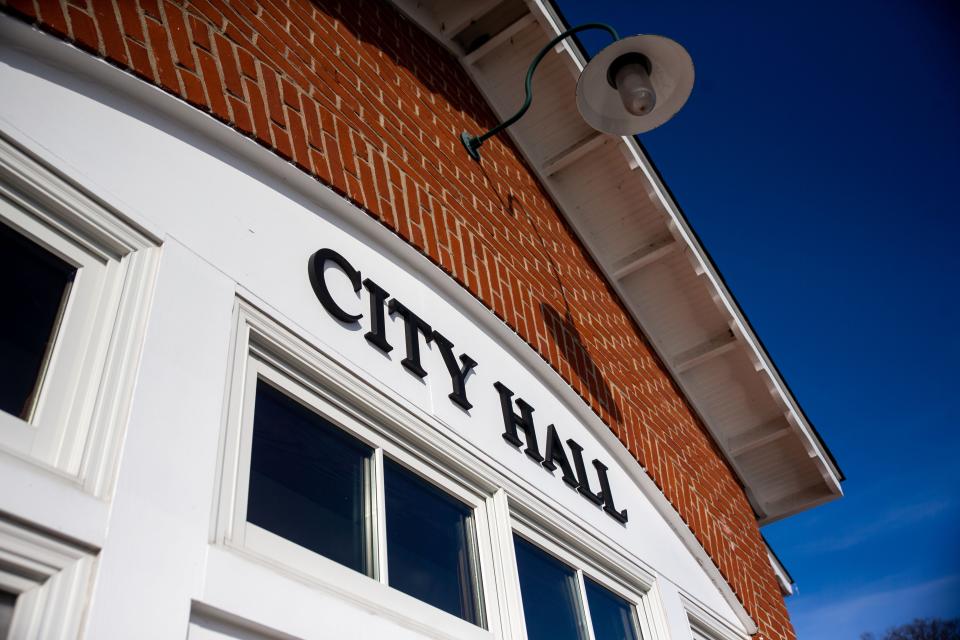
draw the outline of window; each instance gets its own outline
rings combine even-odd
[[[348,436],[329,422],[263,381],[257,383],[247,520],[284,538],[362,573],[371,574],[372,560],[368,549],[370,537],[365,527],[365,517],[371,507],[365,498],[373,452],[372,448]]]
[[[555,559],[519,536],[515,536],[514,540],[528,640],[588,640],[576,575],[574,570]]]
[[[159,240],[130,223],[8,142],[0,139],[0,271],[0,363],[0,448],[75,478],[88,491],[99,496],[108,495],[133,383],[157,261]]]
[[[477,579],[473,509],[370,446],[258,376],[256,381],[246,520],[250,524],[367,576],[385,578],[388,585],[464,620],[482,626]],[[377,558],[378,538],[385,538],[386,558]],[[373,510],[382,500],[385,516],[379,524]],[[383,477],[383,490],[379,492],[376,477]]]
[[[431,457],[415,455],[397,439],[397,427],[355,412],[356,406],[341,404],[333,390],[315,384],[278,358],[276,344],[248,343],[250,336],[241,335],[241,379],[235,388],[242,400],[231,412],[237,429],[228,431],[222,473],[224,497],[219,539],[225,544],[270,561],[273,566],[350,593],[357,601],[369,603],[374,610],[387,607],[416,624],[458,630],[466,638],[486,631],[481,560],[483,553],[477,532],[485,528],[488,495],[455,481],[429,464]]]
[[[30,420],[41,378],[43,374],[76,268],[16,232],[5,224],[0,224],[0,295],[8,312],[0,314],[0,360],[5,364],[0,371],[0,409],[26,420]]]
[[[528,640],[640,640],[641,636],[638,629],[635,608],[630,602],[549,554],[519,535],[514,534],[515,553]]]
[[[5,639],[9,637],[9,632],[11,627],[17,596],[14,594],[4,591],[0,591],[0,639]]]
[[[585,588],[595,639],[600,640],[614,639],[625,640],[638,640],[633,608],[628,602],[589,578],[584,578]]]
[[[388,458],[384,463],[384,474],[389,585],[472,623],[479,624],[479,606],[474,574],[475,556],[473,545],[472,509],[448,495]]]

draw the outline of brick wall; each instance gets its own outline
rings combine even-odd
[[[461,130],[479,131],[495,124],[494,116],[455,59],[389,5],[376,2],[311,2],[299,0],[0,0],[6,11],[99,56],[213,115],[336,190],[417,248],[462,284],[542,355],[612,429],[664,493],[705,548],[761,629],[758,637],[783,640],[795,638],[754,517],[740,485],[643,336],[531,172],[504,137],[486,143],[482,166],[469,160],[456,138]]]

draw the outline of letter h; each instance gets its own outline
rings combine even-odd
[[[523,430],[526,443],[524,451],[530,458],[538,462],[543,462],[543,457],[539,451],[535,429],[532,417],[534,409],[528,404],[519,398],[514,402],[520,410],[519,416],[513,409],[513,392],[498,381],[493,384],[500,396],[504,425],[504,432],[502,436],[506,441],[518,448],[525,443],[518,436],[517,428]]]

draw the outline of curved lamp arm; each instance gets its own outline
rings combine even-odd
[[[472,159],[479,161],[479,148],[486,140],[515,123],[524,115],[531,105],[532,97],[532,81],[534,72],[537,66],[551,49],[564,39],[578,32],[590,29],[600,29],[605,31],[612,37],[614,41],[619,40],[619,35],[613,27],[602,23],[586,23],[569,29],[558,35],[542,48],[532,62],[527,72],[525,82],[526,98],[519,110],[512,116],[480,136],[474,136],[466,132],[461,133],[460,139]]]

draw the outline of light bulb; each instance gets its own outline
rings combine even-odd
[[[619,94],[625,109],[630,113],[636,116],[643,116],[649,114],[654,108],[656,104],[656,94],[650,79],[649,71],[650,67],[649,61],[644,56],[631,56],[626,59],[614,61],[612,67],[613,73],[612,82]]]

